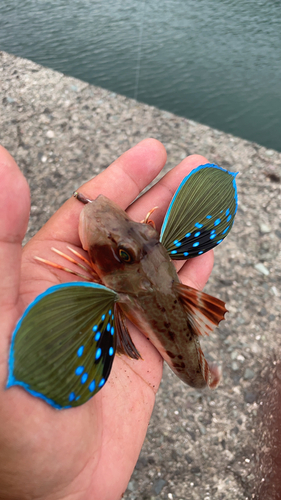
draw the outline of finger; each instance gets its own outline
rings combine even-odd
[[[208,280],[212,270],[214,261],[214,254],[212,249],[206,253],[202,255],[198,256],[187,261],[181,269],[179,273],[179,277],[182,283],[202,291]]]
[[[29,188],[27,182],[11,156],[4,148],[0,146],[0,184],[1,188],[0,205],[0,274],[1,278],[0,301],[0,308],[1,312],[8,307],[11,307],[16,304],[19,291],[21,256],[22,249],[21,244],[26,231],[29,216],[30,204]],[[0,317],[3,317],[1,313]]]
[[[152,218],[156,224],[157,229],[160,230],[164,216],[167,210],[172,197],[183,179],[185,177],[194,169],[201,165],[208,163],[207,159],[200,155],[191,155],[183,160],[183,161],[167,173],[162,179],[139,198],[138,198],[128,210],[129,215],[136,220],[143,220],[146,215],[152,208],[157,206],[159,208],[153,212]]]
[[[166,160],[166,152],[164,146],[158,141],[154,139],[146,139],[135,146],[122,155],[110,166],[100,174],[85,184],[80,188],[81,192],[88,198],[95,199],[99,194],[103,194],[115,202],[124,209],[136,198],[139,194],[158,174],[165,164]],[[55,214],[38,234],[36,238],[66,241],[71,244],[76,245],[80,244],[78,233],[78,221],[83,205],[72,197]]]

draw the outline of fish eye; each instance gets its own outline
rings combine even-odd
[[[130,255],[124,248],[120,248],[119,251],[119,256],[122,261],[127,263],[132,261],[130,260],[132,260]]]

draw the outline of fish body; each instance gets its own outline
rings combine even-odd
[[[79,233],[83,248],[87,250],[94,269],[104,285],[118,293],[117,301],[125,316],[129,319],[146,335],[179,378],[191,386],[199,388],[212,384],[213,380],[210,373],[206,381],[202,372],[201,363],[208,364],[202,356],[198,336],[191,330],[186,310],[179,291],[175,286],[179,281],[178,275],[167,251],[160,241],[158,232],[150,225],[136,222],[130,219],[127,214],[114,203],[101,194],[97,199],[85,206],[81,214],[79,229]],[[129,256],[129,262],[124,261],[120,256],[121,251],[125,251]]]
[[[195,169],[182,181],[171,202],[159,234],[146,218],[143,223],[135,222],[117,205],[102,195],[93,200],[88,200],[82,194],[76,197],[86,205],[81,212],[79,224],[79,234],[82,245],[89,255],[89,269],[92,283],[78,282],[61,284],[47,290],[32,302],[19,320],[12,337],[9,361],[9,373],[7,387],[18,385],[56,408],[67,408],[84,404],[103,387],[110,373],[115,354],[119,353],[140,360],[141,355],[134,344],[126,325],[127,318],[133,322],[155,346],[174,372],[182,381],[195,388],[216,387],[220,379],[220,369],[208,364],[201,349],[199,340],[200,336],[209,334],[223,318],[226,311],[225,304],[220,300],[180,283],[172,261],[193,258],[206,252],[222,242],[231,229],[237,209],[237,191],[234,174],[209,163]],[[47,264],[64,269],[56,264],[42,260]],[[84,257],[73,251],[81,259],[85,261]],[[56,251],[70,260],[69,256]]]

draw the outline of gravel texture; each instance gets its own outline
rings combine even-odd
[[[168,152],[167,171],[189,154],[198,153],[205,155],[210,161],[230,170],[240,172],[238,179],[239,208],[234,226],[226,241],[216,249],[216,263],[206,291],[226,301],[229,312],[226,320],[202,345],[211,360],[219,361],[223,368],[223,381],[216,391],[196,391],[186,386],[166,367],[141,455],[123,498],[127,500],[224,500],[274,500],[281,497],[275,463],[281,465],[278,438],[281,428],[279,418],[281,399],[281,368],[278,361],[281,344],[280,328],[281,292],[281,154],[186,119],[113,93],[5,53],[0,53],[0,114],[1,118],[0,141],[14,156],[30,184],[32,203],[27,240],[33,235],[80,184],[107,167],[116,157],[144,138],[153,137],[163,142]]]

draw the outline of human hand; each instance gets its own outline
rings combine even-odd
[[[0,348],[0,499],[19,500],[27,498],[46,500],[118,500],[125,490],[141,449],[153,407],[156,393],[162,376],[162,358],[153,346],[134,326],[130,326],[131,336],[143,360],[132,360],[122,356],[115,358],[110,376],[104,388],[87,403],[77,408],[58,411],[17,386],[5,391],[8,369],[7,362],[11,336],[17,321],[27,306],[34,298],[52,285],[73,280],[71,275],[38,263],[33,256],[54,260],[53,246],[64,252],[68,245],[82,253],[78,232],[78,219],[83,206],[72,197],[66,202],[28,244],[22,250],[21,245],[27,225],[29,210],[29,193],[27,183],[12,158],[4,149],[0,148],[1,209],[0,230],[0,309],[1,325]],[[102,173],[81,187],[80,192],[92,200],[102,193],[125,209],[129,206],[146,185],[150,183],[163,167],[166,160],[166,153],[162,144],[152,139],[147,139],[125,153]],[[170,201],[177,187],[190,170],[208,161],[203,157],[195,155],[187,158],[165,176],[153,187],[129,207],[128,214],[136,221],[141,221],[156,204],[160,208],[152,214],[158,230]],[[210,274],[213,262],[212,251],[184,263],[176,262],[181,281],[195,288],[202,289]],[[64,261],[56,255],[55,261],[64,265]]]

